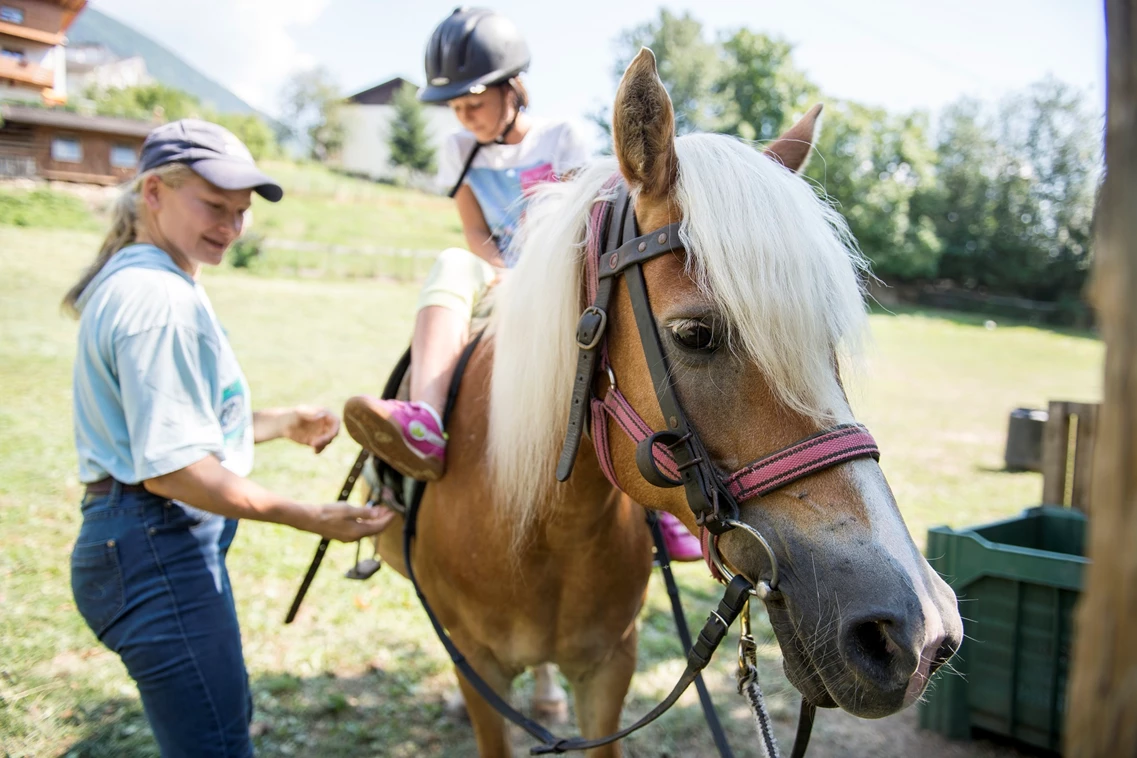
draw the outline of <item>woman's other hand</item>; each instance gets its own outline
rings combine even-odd
[[[316,506],[313,510],[313,523],[303,527],[323,537],[344,542],[352,542],[379,533],[387,527],[395,516],[395,512],[385,506],[368,507],[366,508],[353,506],[343,502],[338,502],[321,506]]]

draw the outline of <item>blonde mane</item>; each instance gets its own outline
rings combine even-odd
[[[731,348],[757,363],[782,403],[825,424],[848,412],[834,375],[834,351],[841,347],[855,353],[866,315],[860,273],[867,268],[841,217],[806,182],[744,142],[722,135],[694,134],[677,139],[678,181],[674,194],[684,218],[680,233],[688,254],[688,274],[728,318]],[[555,469],[564,435],[577,355],[575,328],[582,305],[582,272],[589,214],[605,181],[618,169],[614,158],[599,161],[568,182],[544,185],[529,204],[521,231],[519,263],[497,290],[493,321],[494,351],[488,449],[492,481],[505,513],[517,522],[521,535],[541,504],[551,500]]]

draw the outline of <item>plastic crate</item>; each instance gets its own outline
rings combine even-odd
[[[958,531],[944,526],[929,530],[927,552],[931,564],[958,594],[966,638],[951,664],[960,674],[941,670],[933,680],[919,715],[920,725],[954,739],[967,739],[978,729],[1050,751],[1061,750],[1068,666],[1072,644],[1073,612],[1083,581],[1086,516],[1078,511],[1051,505],[1027,509],[1018,517]]]

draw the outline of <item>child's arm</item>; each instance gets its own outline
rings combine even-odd
[[[469,250],[497,268],[505,268],[505,262],[488,227],[481,208],[471,188],[466,184],[462,184],[454,198],[456,203]]]

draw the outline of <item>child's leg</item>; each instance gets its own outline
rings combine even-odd
[[[424,402],[440,412],[444,407],[455,365],[468,340],[469,318],[445,306],[429,305],[418,310],[412,344],[412,365],[410,381],[410,401]]]
[[[355,440],[405,475],[424,480],[436,480],[443,472],[446,440],[441,418],[456,362],[467,342],[471,315],[476,304],[484,295],[498,273],[492,266],[468,251],[452,248],[440,254],[420,293],[412,349],[410,402],[388,401],[365,395],[350,398],[344,408],[345,427]]]

